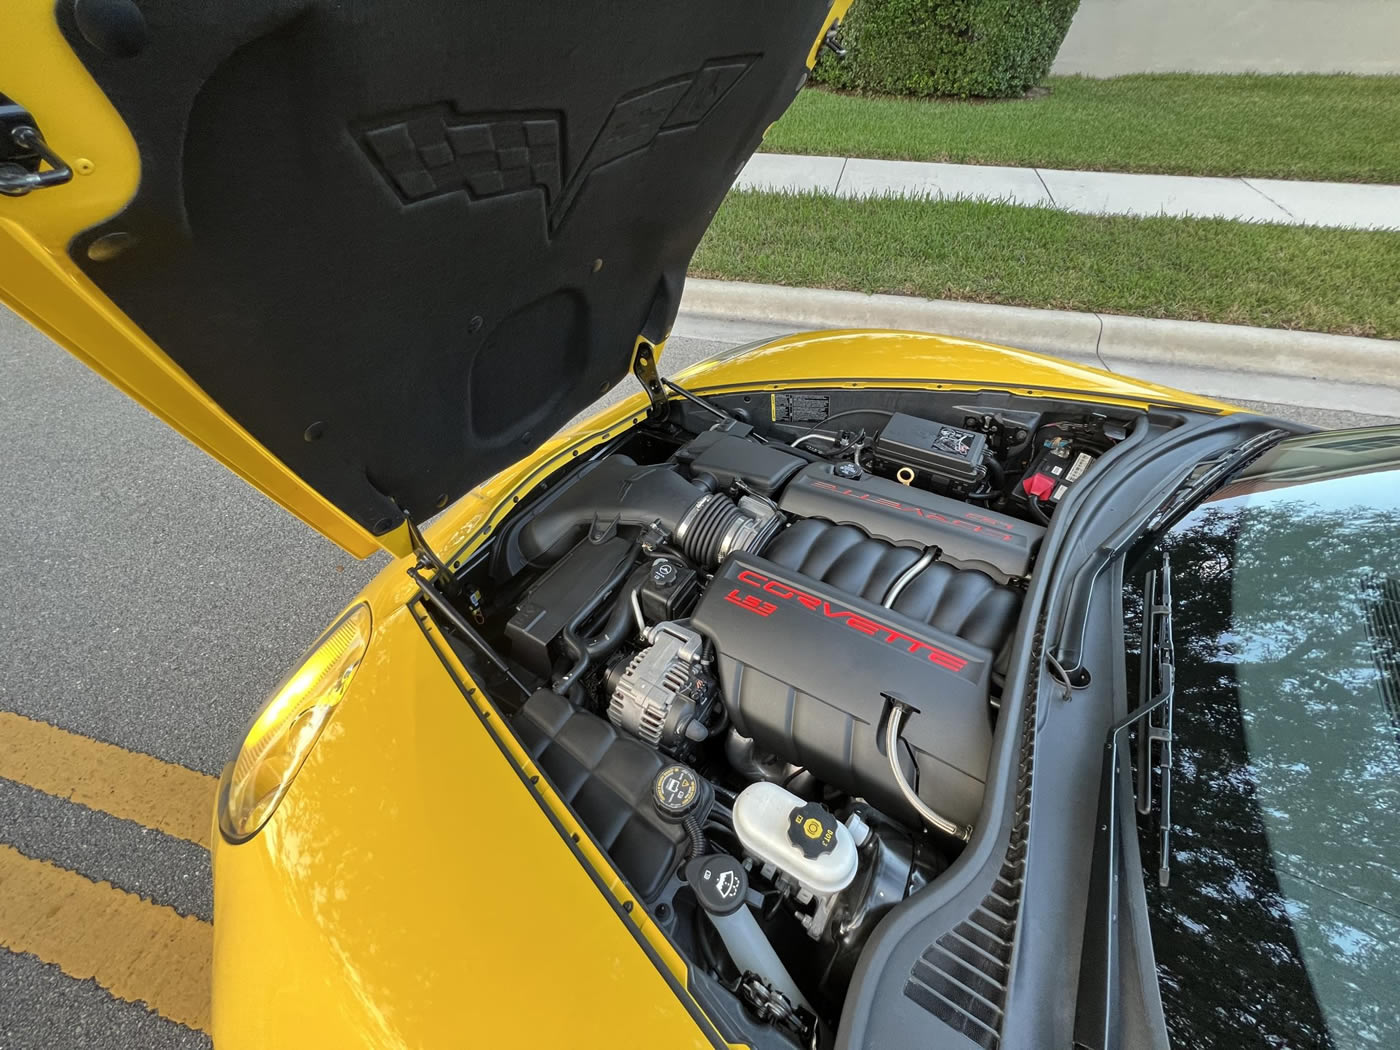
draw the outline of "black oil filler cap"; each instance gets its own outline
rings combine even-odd
[[[737,912],[746,902],[748,886],[747,874],[739,860],[727,854],[713,853],[692,859],[685,867],[685,879],[694,892],[701,907],[710,915],[723,916]]]
[[[801,850],[805,857],[814,858],[833,851],[836,845],[838,823],[835,816],[818,803],[810,802],[802,806],[794,808],[789,815],[788,834],[790,841]]]

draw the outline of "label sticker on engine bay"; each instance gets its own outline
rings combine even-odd
[[[771,395],[772,419],[774,423],[819,423],[825,420],[829,414],[830,404],[830,396],[824,395],[784,394],[776,393]]]

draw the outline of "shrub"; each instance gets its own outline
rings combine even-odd
[[[1021,95],[1045,78],[1065,36],[1080,0],[855,0],[840,31],[839,42],[848,54],[841,60],[825,50],[815,70],[814,78],[835,88],[889,94],[1003,98]]]

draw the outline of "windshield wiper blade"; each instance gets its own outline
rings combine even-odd
[[[1146,815],[1152,810],[1151,778],[1153,745],[1158,745],[1158,766],[1160,777],[1158,882],[1163,887],[1168,885],[1169,873],[1171,820],[1170,816],[1173,709],[1175,685],[1175,655],[1172,631],[1172,601],[1170,555],[1163,551],[1161,567],[1148,572],[1144,583],[1141,661],[1140,696],[1154,696],[1149,703],[1125,720],[1129,725],[1140,719],[1137,736],[1136,807],[1139,814]],[[1154,672],[1159,691],[1153,694]]]

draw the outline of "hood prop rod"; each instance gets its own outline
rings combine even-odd
[[[465,639],[518,689],[522,696],[529,696],[532,690],[523,683],[503,657],[493,649],[483,636],[469,622],[433,585],[433,581],[423,578],[420,565],[408,569],[408,574],[417,585],[424,600],[435,608]]]
[[[690,391],[669,379],[662,379],[664,386],[717,417],[726,424],[743,428],[742,434],[753,438],[761,444],[770,444],[769,439],[759,433],[749,424],[735,415],[719,407],[707,398]],[[721,429],[717,423],[713,429]]]
[[[726,423],[749,426],[735,415],[719,407],[706,398],[691,392],[672,380],[661,377],[656,365],[655,347],[648,343],[640,342],[632,370],[651,400],[651,418],[655,421],[664,421],[669,414],[670,405],[666,390],[674,392]],[[761,443],[767,444],[767,439],[755,433],[754,437]]]
[[[442,560],[432,549],[408,511],[401,507],[404,519],[408,532],[412,549],[421,568],[432,568],[435,572],[434,581],[445,594],[455,595],[460,590],[458,582]]]
[[[417,563],[406,571],[418,587],[423,598],[431,605],[479,652],[526,697],[532,692],[516,675],[506,660],[492,648],[486,640],[448,599],[460,592],[461,584],[430,546],[407,510],[401,508]],[[433,579],[424,578],[424,569],[434,569]]]

